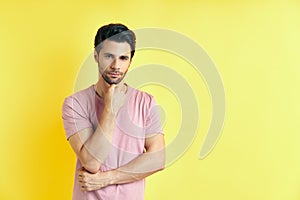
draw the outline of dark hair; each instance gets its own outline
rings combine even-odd
[[[134,32],[128,29],[125,25],[118,23],[113,23],[106,25],[99,28],[95,37],[94,46],[98,54],[102,47],[102,42],[107,39],[117,42],[126,42],[130,45],[131,49],[131,58],[133,57],[135,52],[136,38]]]

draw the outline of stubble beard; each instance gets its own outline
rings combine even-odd
[[[124,78],[127,72],[128,71],[124,72],[126,73],[118,72],[120,75],[121,76],[117,79],[114,79],[110,78],[108,74],[110,72],[105,71],[102,73],[102,77],[106,83],[111,84],[109,85],[115,84],[119,84]]]

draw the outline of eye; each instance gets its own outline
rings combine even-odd
[[[110,59],[114,57],[110,54],[105,54],[104,57],[108,59]]]
[[[127,56],[120,56],[120,59],[123,61],[125,61],[129,59],[129,57]]]

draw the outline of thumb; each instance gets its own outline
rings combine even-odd
[[[116,87],[116,84],[114,84],[110,85],[110,87],[108,89],[109,92],[112,93],[113,93]]]
[[[110,87],[110,89],[115,89],[117,85],[115,84],[111,84]]]

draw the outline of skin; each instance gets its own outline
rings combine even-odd
[[[165,143],[163,135],[159,133],[155,134],[145,139],[145,152],[127,164],[119,168],[103,172],[100,172],[99,169],[109,152],[112,136],[113,138],[115,124],[114,119],[115,114],[122,105],[127,87],[123,80],[131,63],[131,59],[130,54],[131,50],[129,44],[125,42],[120,43],[108,40],[105,40],[99,53],[95,50],[94,55],[95,60],[98,64],[99,76],[98,81],[95,85],[95,89],[100,96],[104,99],[104,109],[101,115],[97,129],[94,131],[90,128],[80,131],[69,138],[70,145],[76,154],[83,167],[77,172],[79,184],[83,191],[88,191],[97,190],[112,184],[123,184],[141,180],[150,175],[164,168],[165,156]]]

